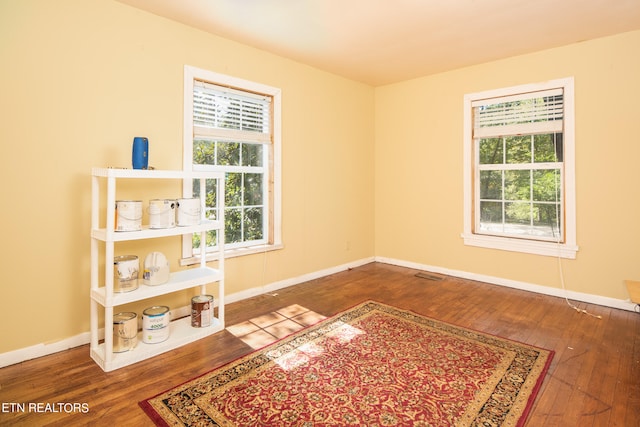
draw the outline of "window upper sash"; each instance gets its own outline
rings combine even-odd
[[[562,132],[563,126],[563,116],[564,108],[562,87],[548,90],[491,98],[476,100],[472,102],[473,114],[473,138],[486,138],[512,135]]]
[[[262,143],[266,144],[271,143],[271,107],[272,97],[264,95],[245,92],[212,84],[197,79],[194,83],[193,96],[193,117],[194,135],[221,139]]]

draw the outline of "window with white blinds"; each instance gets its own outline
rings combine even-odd
[[[549,90],[480,100],[472,102],[473,112],[473,138],[548,132],[562,132],[564,109],[562,88]]]
[[[575,234],[574,147],[573,78],[465,95],[465,151],[464,234],[465,244],[555,256],[574,257],[577,249]]]
[[[269,143],[271,138],[270,128],[271,124],[270,112],[271,108],[271,97],[219,86],[196,79],[194,83],[193,98],[193,124],[198,134],[205,135],[212,134],[230,139],[240,139],[264,143]]]
[[[188,170],[216,170],[225,172],[225,256],[234,256],[281,248],[280,176],[280,89],[192,67],[185,66],[184,168]],[[203,250],[211,252],[217,245],[217,231],[211,231],[206,237],[206,242],[201,242],[199,234],[183,241],[183,256],[186,264]],[[206,212],[209,217],[215,218],[217,208],[215,204],[215,186],[207,183],[207,193]],[[193,188],[184,186],[185,198],[199,193],[198,182]]]

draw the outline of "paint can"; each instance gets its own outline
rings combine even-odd
[[[165,306],[155,306],[147,308],[143,311],[142,332],[143,342],[148,343],[159,343],[165,341],[169,336],[169,330],[170,316],[169,307]]]
[[[201,220],[201,202],[199,198],[183,198],[177,200],[177,226],[189,226],[196,225],[200,224]]]
[[[136,313],[132,312],[123,312],[113,315],[113,352],[117,353],[129,351],[134,349],[137,343],[138,326]]]
[[[116,200],[115,215],[115,220],[114,231],[138,231],[142,229],[142,201],[136,200]]]
[[[191,298],[191,323],[192,327],[206,327],[211,326],[214,312],[214,298],[210,295],[199,295]]]
[[[133,255],[114,256],[114,277],[113,288],[114,292],[129,292],[138,288],[139,263],[138,256]]]
[[[149,201],[149,227],[152,229],[159,229],[175,227],[176,211],[176,201],[168,199],[154,199]]]

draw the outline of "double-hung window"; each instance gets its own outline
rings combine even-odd
[[[241,255],[280,247],[280,89],[192,67],[185,66],[184,151],[184,169],[199,171],[223,171],[225,175],[225,249],[227,256]],[[188,260],[206,250],[216,248],[218,238],[214,230],[207,234],[207,242],[201,242],[199,234],[183,241],[183,257]],[[215,184],[207,182],[207,200],[205,205],[208,217],[215,218]],[[194,182],[192,187],[186,182],[184,190],[185,196],[199,195],[199,182]]]
[[[549,82],[465,95],[465,220],[463,236],[466,244],[491,248],[573,258],[577,252],[575,230],[574,128],[573,97],[573,79],[564,79]]]

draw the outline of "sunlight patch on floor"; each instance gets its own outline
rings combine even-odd
[[[277,310],[273,312],[227,327],[226,329],[245,343],[255,349],[261,348],[269,344],[287,336],[303,328],[314,324],[326,318],[326,317],[297,304],[295,304]]]

